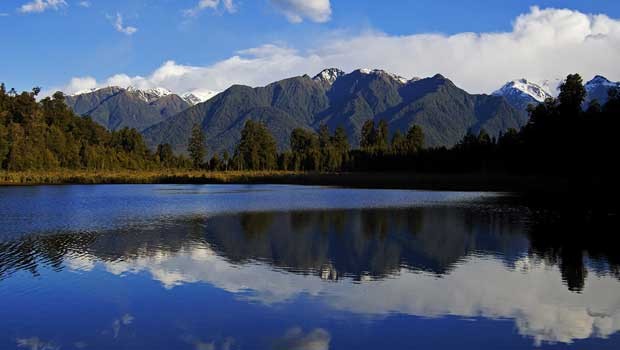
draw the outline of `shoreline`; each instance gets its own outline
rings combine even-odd
[[[196,171],[93,171],[58,171],[42,172],[0,172],[0,187],[52,185],[92,185],[115,184],[280,184],[349,187],[354,188],[401,189],[473,191],[532,192],[563,193],[569,189],[569,180],[537,176],[521,176],[498,174],[482,174],[476,173],[462,174],[394,173],[327,173],[268,171],[230,171],[226,172]]]

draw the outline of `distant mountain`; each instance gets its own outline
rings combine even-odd
[[[162,88],[143,90],[131,87],[126,89],[118,87],[106,87],[66,96],[66,104],[76,113],[83,116],[89,116],[98,123],[111,130],[116,130],[126,127],[135,128],[141,131],[151,126],[161,122],[202,101],[193,95],[183,98]]]
[[[510,81],[492,94],[496,96],[502,96],[515,108],[526,113],[527,113],[527,107],[531,104],[535,105],[544,101],[552,96],[548,91],[548,87],[541,84],[534,83],[525,79]]]
[[[502,96],[472,95],[457,87],[449,80],[440,75],[424,79],[408,79],[380,70],[360,69],[348,74],[336,69],[328,69],[311,78],[306,75],[282,80],[263,87],[254,88],[237,85],[230,88],[203,103],[194,106],[144,131],[144,135],[151,146],[163,143],[170,143],[176,151],[184,151],[193,123],[201,125],[206,135],[209,151],[232,150],[239,139],[241,130],[247,119],[258,120],[266,124],[274,135],[281,150],[288,147],[290,132],[297,127],[316,129],[323,123],[334,129],[339,126],[345,127],[351,141],[356,146],[359,142],[359,133],[365,120],[387,120],[392,133],[396,130],[405,131],[415,123],[424,129],[427,146],[451,146],[458,142],[469,129],[476,131],[484,127],[492,136],[509,128],[518,128],[525,124],[528,117],[513,107]]]
[[[591,101],[596,100],[602,105],[606,103],[608,99],[608,93],[610,89],[620,89],[620,82],[612,82],[603,76],[597,75],[593,79],[586,83],[585,87],[587,94],[586,100],[586,104],[589,104]]]
[[[324,70],[315,76],[313,80],[323,85],[328,90],[331,86],[336,80],[346,74],[342,70],[335,68],[330,68]]]

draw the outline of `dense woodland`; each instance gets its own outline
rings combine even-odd
[[[519,174],[539,174],[582,177],[595,181],[610,179],[617,174],[611,154],[615,148],[614,134],[618,128],[618,118],[620,114],[620,94],[612,89],[607,103],[603,106],[594,101],[584,109],[586,92],[580,75],[569,75],[561,87],[559,97],[530,108],[530,121],[521,131],[510,129],[495,139],[483,130],[476,134],[469,133],[453,148],[424,148],[424,130],[414,124],[404,135],[398,131],[391,134],[386,121],[367,121],[360,132],[360,149],[352,149],[344,129],[340,128],[331,131],[324,124],[317,132],[300,128],[292,130],[289,150],[282,153],[277,152],[276,142],[265,125],[249,120],[243,128],[240,141],[232,155],[226,153],[208,155],[205,137],[199,125],[194,125],[187,150],[189,157],[175,155],[170,144],[159,145],[156,150],[149,150],[138,131],[126,128],[111,132],[89,119],[76,116],[66,105],[62,93],[37,101],[38,88],[18,94],[13,90],[7,92],[3,84],[0,88],[0,164],[2,169],[13,171],[59,169],[112,170],[117,169],[146,170],[176,168],[225,171],[230,170],[279,170],[332,172],[347,171],[407,171],[437,173],[470,173],[485,172]]]
[[[177,167],[190,166],[186,158],[174,156],[170,148],[164,145],[159,147],[156,152],[150,152],[137,130],[125,128],[111,133],[90,119],[77,116],[66,106],[63,94],[59,92],[40,101],[35,100],[41,89],[36,88],[31,92],[17,93],[13,90],[7,92],[4,85],[0,85],[0,168],[11,171],[66,169],[113,170],[118,169],[144,170],[165,167]]]

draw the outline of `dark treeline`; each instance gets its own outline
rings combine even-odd
[[[174,155],[169,145],[160,145],[154,153],[149,150],[138,131],[126,128],[115,132],[110,132],[90,119],[77,116],[66,106],[63,94],[59,92],[38,102],[35,98],[40,91],[37,87],[31,92],[17,93],[13,90],[7,92],[3,83],[0,87],[0,169],[13,171],[67,169],[112,170],[121,169],[144,170],[165,167],[184,167],[189,166],[188,160]]]
[[[195,124],[188,142],[188,157],[174,155],[171,145],[159,145],[154,153],[148,149],[139,133],[132,129],[109,132],[89,119],[76,116],[64,104],[64,96],[60,93],[36,102],[37,89],[19,94],[0,88],[0,165],[3,170],[41,170],[58,168],[79,169],[128,169],[143,170],[163,168],[190,168],[208,170],[287,170],[292,171],[353,172],[490,173],[525,175],[550,175],[602,183],[611,183],[617,171],[611,155],[615,149],[615,135],[620,115],[620,93],[614,90],[610,91],[609,100],[604,106],[593,100],[584,111],[586,93],[581,77],[570,74],[561,86],[559,97],[530,108],[530,122],[521,130],[509,130],[495,138],[483,130],[469,133],[453,148],[424,148],[424,131],[414,124],[405,134],[398,131],[391,134],[385,121],[367,121],[361,128],[359,149],[352,149],[344,128],[330,130],[323,124],[317,132],[306,129],[296,129],[291,132],[289,150],[278,153],[275,140],[266,127],[259,122],[249,120],[242,131],[240,141],[232,153],[215,154],[208,159],[203,130]]]
[[[581,77],[577,74],[569,76],[561,86],[559,97],[529,108],[530,122],[521,130],[510,129],[496,138],[491,136],[483,129],[475,133],[470,132],[453,148],[424,148],[424,134],[422,128],[413,125],[405,135],[397,131],[391,135],[386,122],[366,121],[361,131],[359,149],[352,150],[343,128],[337,128],[332,134],[324,124],[317,132],[298,128],[291,133],[290,150],[276,155],[274,139],[260,123],[248,122],[242,136],[241,142],[230,162],[223,162],[217,157],[215,164],[236,169],[269,169],[319,171],[406,171],[436,173],[491,173],[558,176],[596,181],[610,180],[617,173],[615,163],[611,155],[616,147],[616,134],[620,115],[620,92],[610,90],[608,102],[602,107],[597,101],[590,102],[587,109],[583,109],[586,93]]]

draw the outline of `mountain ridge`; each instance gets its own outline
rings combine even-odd
[[[205,102],[191,107],[175,116],[145,130],[144,135],[151,147],[160,143],[170,143],[177,152],[184,151],[191,127],[195,123],[200,124],[205,133],[209,150],[213,152],[231,151],[238,140],[244,123],[249,119],[262,121],[274,135],[280,150],[287,148],[290,132],[297,127],[315,130],[324,123],[332,130],[340,126],[344,127],[353,146],[359,145],[359,131],[366,120],[378,121],[384,119],[389,123],[391,132],[404,131],[414,124],[422,126],[426,134],[428,146],[451,146],[457,143],[469,129],[478,130],[485,127],[494,136],[509,128],[520,128],[528,120],[502,97],[489,95],[472,95],[461,89],[440,74],[424,79],[408,79],[380,70],[359,69],[344,75],[340,70],[323,70],[313,78],[306,75],[284,79],[261,87],[235,85]]]

